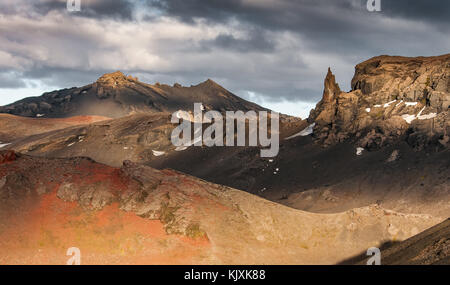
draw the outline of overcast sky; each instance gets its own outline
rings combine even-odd
[[[0,0],[0,106],[25,97],[39,95],[45,91],[88,84],[104,73],[119,70],[138,77],[142,81],[149,83],[158,82],[172,84],[176,82],[189,86],[210,78],[240,96],[280,112],[305,117],[322,95],[323,82],[328,66],[334,72],[342,89],[350,89],[350,82],[356,64],[371,57],[383,54],[411,56],[429,56],[450,53],[450,0],[381,0],[382,12],[368,12],[366,0],[128,0],[81,0],[81,12],[68,12],[66,0]]]

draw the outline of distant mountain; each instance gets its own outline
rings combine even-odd
[[[93,115],[111,117],[119,117],[142,112],[174,112],[178,110],[192,110],[195,102],[202,103],[205,109],[222,111],[231,110],[257,110],[267,110],[256,104],[247,101],[233,94],[210,79],[197,85],[189,87],[184,87],[178,84],[171,86],[157,83],[154,85],[146,84],[131,76],[125,76],[121,71],[102,75],[95,83],[77,88],[64,89],[46,93],[38,97],[29,97],[0,108],[0,113],[7,113],[15,115],[31,117],[67,117],[81,115]]]

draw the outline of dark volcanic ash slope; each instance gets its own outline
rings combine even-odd
[[[171,170],[160,170],[126,161],[120,169],[97,163],[87,158],[50,159],[27,156],[8,151],[0,151],[0,264],[64,264],[68,257],[64,254],[69,247],[79,247],[82,254],[82,264],[322,264],[332,264],[388,240],[403,240],[441,221],[428,215],[411,215],[394,212],[375,206],[360,208],[337,214],[315,214],[289,208],[241,191],[208,182]]]
[[[266,110],[260,106],[247,101],[233,94],[211,80],[189,87],[184,87],[178,84],[171,86],[160,84],[151,85],[139,81],[118,71],[113,73],[103,75],[94,83],[82,87],[66,89],[45,93],[41,96],[26,98],[0,108],[0,112],[29,117],[67,117],[81,115],[96,115],[116,118],[140,112],[174,112],[178,110],[193,110],[193,103],[203,103],[205,110],[216,110],[220,111],[231,110]]]
[[[423,232],[389,248],[383,252],[383,264],[390,265],[450,265],[450,218],[442,223],[435,226]]]
[[[384,265],[450,265],[450,219],[447,220],[424,231],[402,242],[386,243],[381,247],[381,263]],[[354,264],[365,265],[368,259],[366,252],[363,252],[362,254],[346,260],[340,263],[345,265]]]

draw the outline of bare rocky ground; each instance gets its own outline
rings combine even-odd
[[[96,122],[111,119],[107,117],[97,116],[79,116],[67,118],[57,118],[49,119],[43,118],[37,119],[0,113],[0,123],[1,127],[0,132],[0,142],[9,142],[34,135],[62,129],[79,125],[87,125]]]
[[[246,264],[332,264],[372,246],[376,246],[387,240],[403,240],[441,221],[429,215],[402,214],[373,205],[335,214],[315,214],[293,209],[238,190],[204,181],[172,170],[159,170],[126,161],[120,169],[97,163],[87,158],[73,158],[61,159],[39,158],[18,154],[11,151],[1,151],[0,156],[0,243],[2,247],[0,262],[4,264],[26,263],[35,264],[61,261],[67,248],[74,246],[81,248],[86,263],[157,263]]]

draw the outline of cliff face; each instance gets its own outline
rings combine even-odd
[[[411,58],[403,57],[379,56],[358,64],[351,85],[353,89],[349,92],[341,92],[330,70],[325,78],[323,99],[318,103],[316,109],[312,111],[308,120],[316,123],[314,135],[317,140],[325,145],[329,145],[349,139],[355,140],[358,146],[365,148],[378,148],[399,139],[405,140],[412,146],[419,149],[430,146],[438,148],[444,148],[448,147],[450,124],[448,120],[448,110],[450,103],[450,54],[444,56]]]

